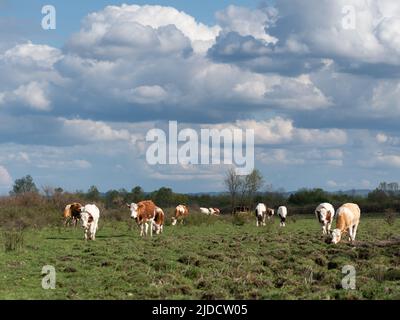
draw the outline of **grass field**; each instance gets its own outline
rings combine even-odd
[[[346,240],[335,246],[322,241],[320,228],[314,217],[299,217],[290,219],[286,228],[281,229],[277,220],[265,227],[256,228],[254,219],[234,219],[230,217],[205,217],[193,216],[186,225],[174,227],[167,225],[162,235],[149,239],[141,239],[137,228],[126,222],[101,222],[96,242],[84,242],[82,229],[60,228],[26,229],[23,233],[23,246],[6,252],[5,245],[7,237],[3,231],[0,255],[0,299],[400,299],[400,246],[374,246],[375,241],[390,239],[400,234],[400,220],[389,226],[383,218],[363,217],[359,228],[358,239],[367,246],[352,246]],[[42,277],[41,272],[43,265],[53,265],[56,270],[56,290],[44,290],[41,285]],[[353,265],[356,270],[356,290],[342,290],[341,280],[344,276],[341,268],[346,265]]]

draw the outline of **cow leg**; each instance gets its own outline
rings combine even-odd
[[[143,222],[140,226],[140,230],[142,230],[140,232],[140,236],[143,237],[144,233],[144,225]]]
[[[145,233],[145,237],[147,237],[148,233],[148,223],[146,222],[144,223]]]
[[[323,235],[326,235],[327,234],[325,225],[322,226],[322,231]]]
[[[172,219],[172,226],[175,226],[177,222],[177,220],[174,216]]]
[[[359,224],[357,224],[353,226],[353,235],[352,240],[355,241],[357,231],[358,225]]]
[[[92,240],[95,240],[95,237],[97,226],[96,224],[93,224],[91,232],[92,236]]]
[[[153,237],[153,225],[154,221],[153,220],[150,220],[149,224],[150,222],[149,228],[150,226],[150,237]]]
[[[349,234],[349,241],[352,241],[353,239],[353,226],[350,226],[348,230]]]

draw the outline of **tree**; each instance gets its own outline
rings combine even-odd
[[[42,189],[44,194],[46,198],[49,198],[53,197],[55,193],[55,189],[52,187],[48,185],[44,186],[42,186]]]
[[[64,192],[63,188],[59,187],[58,187],[53,191],[57,194],[62,194]]]
[[[97,187],[95,186],[91,186],[88,190],[86,194],[86,199],[88,199],[90,201],[98,201],[100,197],[100,193]]]
[[[174,202],[174,194],[171,188],[170,188],[163,187],[158,190],[153,192],[151,196],[152,200],[159,206],[162,207],[166,207],[173,206]]]
[[[290,195],[288,202],[295,205],[304,205],[313,204],[315,205],[319,203],[326,202],[331,202],[331,200],[328,193],[321,189],[317,188],[318,189],[301,189],[299,190],[295,193]]]
[[[263,184],[263,179],[262,175],[260,171],[256,169],[254,169],[250,174],[245,177],[246,194],[247,194],[248,201],[248,205],[251,207],[253,206],[254,198],[258,191],[262,188]]]
[[[234,211],[235,206],[236,208],[236,202],[238,193],[242,184],[242,180],[240,176],[238,175],[237,174],[235,168],[231,168],[227,171],[226,175],[226,179],[225,177],[224,183],[227,188],[230,195],[231,202],[231,206],[232,214]]]
[[[38,193],[39,191],[34,182],[33,183],[33,178],[29,175],[26,176],[20,179],[15,180],[13,188],[13,190],[10,194],[18,195],[28,193]]]
[[[143,189],[139,186],[135,186],[131,191],[129,196],[129,200],[132,202],[137,203],[143,200],[144,200],[144,193]]]

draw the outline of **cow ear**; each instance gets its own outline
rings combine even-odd
[[[126,204],[126,206],[130,208],[132,206],[130,204]]]

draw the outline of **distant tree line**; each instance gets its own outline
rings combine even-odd
[[[139,186],[135,186],[129,191],[125,189],[111,190],[105,193],[101,193],[96,186],[92,186],[86,191],[77,191],[73,193],[66,192],[61,188],[54,188],[47,186],[41,188],[43,198],[54,199],[67,195],[69,199],[80,199],[87,202],[102,203],[105,208],[112,209],[120,208],[127,203],[137,202],[147,199],[153,200],[159,207],[170,208],[182,203],[192,207],[219,207],[223,213],[232,213],[235,207],[242,206],[253,210],[256,204],[260,202],[266,203],[270,207],[275,208],[281,205],[287,205],[294,213],[311,213],[316,205],[323,202],[331,202],[335,207],[345,202],[357,202],[365,212],[382,212],[387,209],[393,209],[400,212],[400,193],[398,184],[382,182],[376,189],[370,192],[365,196],[341,193],[332,193],[319,189],[301,189],[296,192],[288,194],[281,190],[274,191],[269,185],[264,188],[264,179],[260,172],[256,169],[247,176],[238,176],[233,168],[227,171],[224,182],[227,191],[215,194],[186,194],[174,192],[171,188],[163,187],[152,192],[146,192]],[[28,176],[15,180],[10,196],[17,196],[27,194],[39,194],[40,190],[35,184],[32,177]]]

